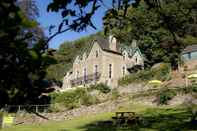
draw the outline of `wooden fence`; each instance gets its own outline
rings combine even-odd
[[[43,105],[7,105],[2,109],[6,112],[12,112],[16,113],[23,112],[41,112],[39,113],[44,112],[48,112],[50,111],[50,107],[53,106],[55,106],[55,104],[47,104]]]

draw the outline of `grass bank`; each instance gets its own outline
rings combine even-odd
[[[15,126],[1,130],[4,131],[123,131],[121,130],[128,131],[193,131],[197,130],[197,123],[191,123],[190,120],[191,116],[191,112],[185,108],[181,107],[168,107],[164,106],[160,107],[152,107],[136,105],[132,105],[129,107],[120,107],[119,111],[120,110],[135,111],[140,117],[140,122],[137,126],[133,126],[128,128],[122,128],[114,126],[108,126],[100,124],[102,121],[111,120],[111,117],[115,114],[113,113],[106,113],[100,114],[93,116],[85,116],[75,119],[67,121],[57,122],[50,122],[43,124],[29,125],[25,125]]]

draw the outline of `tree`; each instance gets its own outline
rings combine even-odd
[[[12,104],[16,105],[19,104],[34,103],[38,103],[42,102],[42,93],[48,91],[45,79],[46,69],[51,63],[55,62],[47,52],[45,48],[46,44],[45,40],[41,39],[35,43],[33,47],[29,49],[28,42],[31,38],[35,35],[28,31],[30,29],[34,27],[35,23],[31,21],[30,22],[26,16],[25,18],[23,13],[17,5],[15,0],[11,0],[7,1],[0,1],[0,17],[3,18],[0,22],[0,42],[1,40],[0,48],[0,62],[2,63],[0,66],[0,98],[0,108],[6,104]],[[24,32],[25,29],[27,32]]]
[[[25,16],[23,16],[30,20],[34,22],[35,24],[35,26],[31,28],[28,28],[28,30],[26,29],[22,31],[25,32],[31,32],[31,34],[34,34],[34,37],[30,37],[32,38],[28,40],[29,46],[30,47],[34,46],[32,44],[37,42],[41,39],[44,39],[45,37],[44,33],[38,22],[36,20],[37,17],[39,17],[39,10],[36,4],[36,1],[34,0],[21,0],[17,1],[17,4],[20,8],[22,12]]]
[[[104,19],[105,31],[114,33],[118,36],[124,40],[126,39],[130,44],[131,40],[125,37],[132,36],[131,39],[137,39],[141,41],[139,46],[140,46],[147,59],[147,64],[150,65],[162,61],[171,63],[174,68],[177,68],[179,60],[180,60],[181,52],[185,46],[189,44],[184,40],[188,35],[192,37],[196,37],[196,31],[197,31],[194,27],[196,26],[196,7],[191,5],[196,5],[197,0],[190,1],[181,0],[177,1],[164,1],[157,6],[155,6],[152,8],[143,2],[139,3],[139,6],[135,8],[132,6],[128,7],[127,13],[125,16],[123,10],[118,11],[113,9],[108,11]],[[187,14],[183,13],[187,11]],[[190,29],[194,29],[191,31]]]
[[[27,17],[29,18],[27,19],[34,20],[39,16],[39,10],[36,4],[36,1],[34,0],[18,0],[17,5],[18,3],[18,5],[26,16]]]
[[[54,38],[56,36],[67,31],[71,30],[79,32],[86,29],[86,28],[91,27],[94,29],[96,29],[96,28],[92,20],[92,18],[96,13],[96,12],[101,6],[105,6],[105,1],[103,0],[67,0],[61,1],[53,0],[48,6],[47,11],[50,12],[61,12],[62,20],[58,26],[57,28],[57,32],[53,33],[49,38],[47,42]],[[111,0],[112,5],[111,8],[111,9],[115,9],[119,10],[123,9],[124,11],[124,15],[126,15],[129,5],[138,6],[140,1],[145,1],[151,8],[153,5],[157,5],[160,0]],[[49,31],[51,34],[52,30],[57,26],[52,25],[51,27],[50,25]]]

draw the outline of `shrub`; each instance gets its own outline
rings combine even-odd
[[[185,94],[191,93],[191,89],[189,87],[185,87],[181,89],[181,92]]]
[[[106,94],[110,92],[111,91],[110,87],[105,84],[101,83],[102,84],[91,85],[89,89],[92,90],[99,90],[101,92]]]
[[[127,85],[134,82],[147,81],[152,79],[154,75],[154,73],[150,70],[143,70],[136,73],[133,73],[127,76],[126,76],[119,80],[119,85]]]
[[[0,117],[4,116],[3,115],[3,112],[0,112]]]
[[[91,94],[87,94],[83,96],[82,95],[81,102],[79,102],[83,105],[87,106],[99,103],[99,101],[97,97],[95,96],[89,95]]]
[[[163,64],[165,63],[161,64],[160,65],[160,66],[156,68],[147,70],[143,70],[136,72],[138,73],[133,73],[127,76],[126,76],[119,80],[119,85],[123,85],[121,86],[127,85],[134,82],[148,81],[153,79],[157,79],[162,81],[167,80],[171,79],[170,78],[170,65],[168,64]]]
[[[193,92],[197,93],[197,84],[195,84],[190,87],[192,91]]]
[[[183,88],[181,88],[181,92],[185,94],[192,93],[192,92],[197,93],[197,84],[194,84]]]
[[[0,130],[2,127],[3,121],[2,123],[3,119],[3,114],[4,113],[0,112]]]
[[[93,96],[89,94],[87,90],[82,88],[78,88],[78,89],[73,90],[61,93],[54,93],[50,94],[51,99],[51,103],[54,104],[55,104],[55,106],[51,106],[50,109],[50,111],[55,112],[61,111],[63,108],[70,109],[76,108],[82,106],[80,105],[84,105],[88,106],[94,104],[99,103],[99,101],[96,96]]]
[[[74,90],[61,93],[55,93],[51,94],[51,103],[60,103],[64,105],[67,109],[72,109],[80,106],[80,98],[85,95],[86,95],[86,93],[85,89],[78,89]]]
[[[170,72],[171,68],[170,64],[166,63],[161,63],[159,66],[159,67],[152,69],[152,71],[154,74],[154,78],[162,81],[167,80],[171,79],[170,78]]]
[[[64,104],[66,108],[71,109],[75,108],[79,106],[79,96],[74,92],[69,92],[65,93],[60,97],[57,98],[57,102],[63,102],[63,104]]]
[[[113,89],[111,92],[111,98],[112,100],[116,100],[120,95],[117,89]]]
[[[49,110],[49,112],[59,112],[65,109],[64,105],[61,104],[61,103],[58,103],[50,105]]]
[[[158,96],[158,103],[161,104],[167,104],[167,102],[173,98],[175,95],[176,97],[176,92],[172,90],[168,89],[163,89],[165,90],[161,90],[158,95],[157,98]]]

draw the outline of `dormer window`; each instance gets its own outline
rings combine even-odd
[[[98,56],[98,49],[96,52],[96,59]]]

